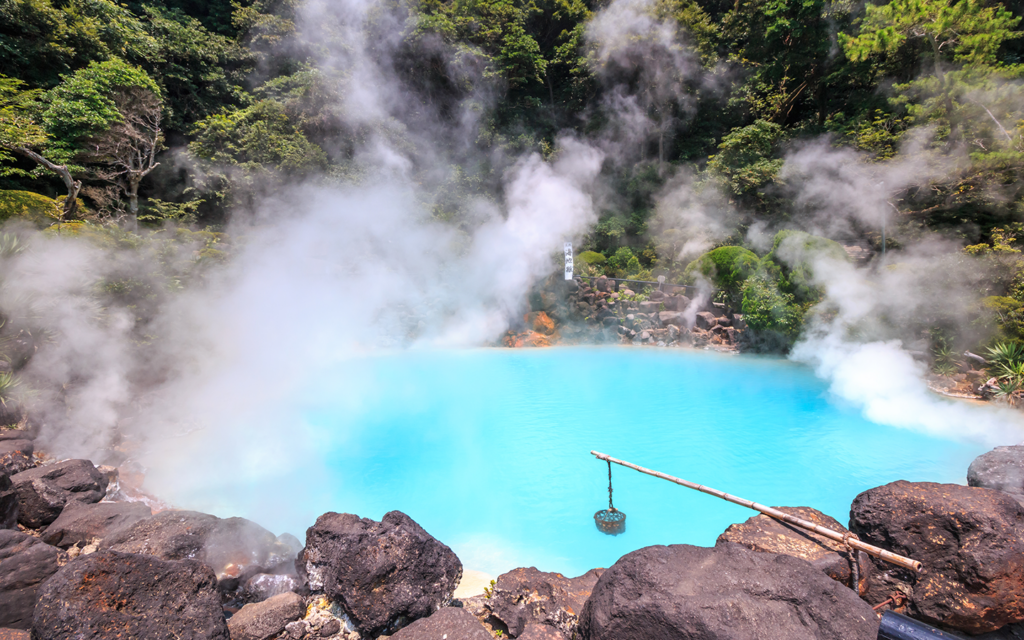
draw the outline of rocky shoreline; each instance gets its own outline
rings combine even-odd
[[[734,350],[744,343],[746,326],[742,315],[731,310],[723,303],[712,302],[708,293],[691,298],[684,294],[692,289],[668,285],[641,295],[621,283],[603,276],[590,279],[581,278],[565,281],[552,276],[542,282],[530,295],[530,311],[501,339],[501,345],[508,347],[544,347],[559,344],[621,344],[668,347],[706,347],[724,350]]]
[[[32,428],[0,430],[0,639],[185,638],[231,640],[308,639],[484,640],[498,636],[532,640],[627,640],[748,638],[874,640],[878,626],[877,609],[891,608],[948,630],[990,640],[1024,637],[1024,446],[1001,447],[976,459],[968,471],[969,486],[899,481],[860,493],[851,506],[849,528],[806,506],[782,509],[924,563],[926,570],[917,575],[762,515],[729,527],[710,548],[681,545],[647,547],[625,555],[613,565],[575,578],[522,567],[500,575],[485,595],[458,600],[453,597],[464,568],[454,552],[401,512],[390,512],[379,522],[349,514],[325,513],[307,530],[304,542],[287,534],[276,536],[252,521],[170,509],[154,510],[122,487],[117,468],[97,467],[87,460],[46,460],[35,450]]]

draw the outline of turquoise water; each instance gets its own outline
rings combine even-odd
[[[615,505],[628,515],[626,534],[612,538],[597,531],[592,514],[607,506],[607,467],[589,454],[591,449],[770,505],[813,506],[846,524],[851,500],[862,490],[898,479],[963,483],[970,460],[986,449],[980,445],[950,441],[866,421],[855,408],[838,404],[809,370],[792,362],[684,350],[573,348],[526,351],[493,349],[410,352],[352,358],[322,376],[301,402],[305,429],[324,465],[319,490],[291,491],[292,506],[308,518],[301,527],[289,522],[263,524],[299,534],[322,511],[344,511],[376,519],[394,508],[405,512],[456,552],[467,567],[496,575],[519,565],[572,575],[612,563],[623,554],[646,545],[680,543],[710,545],[729,524],[755,515],[747,509],[620,467],[613,467]]]

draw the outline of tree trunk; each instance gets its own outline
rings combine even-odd
[[[27,148],[17,147],[14,151],[34,161],[60,176],[67,189],[68,193],[63,205],[61,216],[62,222],[76,218],[78,208],[77,197],[82,186],[81,181],[74,180],[66,165],[58,165],[50,161],[40,154]]]
[[[141,181],[141,176],[137,177],[133,176],[129,178],[128,198],[129,196],[129,219],[126,224],[126,230],[135,233],[138,229],[138,188]]]

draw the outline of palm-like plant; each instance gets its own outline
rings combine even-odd
[[[22,381],[12,372],[4,372],[0,374],[0,403],[4,408],[8,408],[8,403],[15,401],[16,390],[20,385]]]
[[[1024,345],[1017,343],[998,343],[988,348],[989,362],[989,370],[997,379],[995,395],[1005,400],[1015,407],[1017,398],[1024,386]]]

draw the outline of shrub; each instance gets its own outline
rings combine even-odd
[[[743,320],[749,326],[745,336],[746,347],[754,351],[773,352],[786,352],[799,336],[803,328],[806,311],[809,305],[803,306],[796,303],[792,294],[781,291],[774,276],[763,268],[745,281],[743,289],[742,306]]]
[[[781,290],[794,296],[795,301],[800,304],[817,302],[822,297],[822,292],[814,283],[813,262],[818,259],[825,258],[837,261],[848,261],[848,255],[840,244],[830,239],[796,230],[789,229],[778,232],[775,236],[771,250],[763,259],[764,263],[777,266],[778,285]]]
[[[608,259],[602,254],[595,251],[584,251],[577,255],[577,260],[590,265],[599,265],[605,263]]]
[[[725,291],[729,294],[739,294],[745,280],[757,271],[760,261],[753,252],[738,246],[720,247],[702,255],[688,265],[683,275],[683,281],[687,284],[694,284],[699,275],[705,277],[717,287]]]
[[[635,257],[632,251],[629,247],[621,247],[607,260],[607,265],[612,271],[615,276],[620,276],[624,274],[630,259]]]

